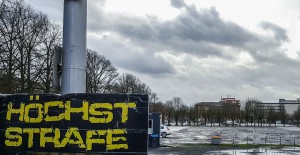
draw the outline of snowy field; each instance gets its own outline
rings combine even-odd
[[[195,126],[197,127],[191,126],[170,126],[171,134],[166,138],[160,138],[161,145],[174,146],[185,143],[185,144],[190,143],[207,143],[207,144],[211,143],[211,134],[217,132],[222,135],[222,143],[227,144],[271,144],[300,145],[300,127],[211,127]]]
[[[300,151],[297,147],[297,149],[289,147],[287,147],[285,148],[280,150],[278,149],[258,148],[256,149],[251,149],[245,150],[241,149],[235,150],[223,150],[209,151],[203,154],[204,155],[253,155],[251,154],[256,155],[299,155],[300,153]]]
[[[192,154],[215,155],[247,155],[251,154],[268,155],[300,155],[300,127],[286,127],[282,126],[278,127],[218,127],[206,127],[200,126],[196,127],[192,126],[170,126],[171,134],[164,138],[160,138],[161,147],[157,149],[150,149],[149,154],[158,155],[173,155]],[[225,149],[221,147],[217,147],[209,148],[205,152],[206,148],[190,148],[186,151],[182,144],[211,144],[211,134],[215,132],[221,133],[222,137],[222,144],[261,144],[290,145],[278,148],[280,149],[272,149],[267,146],[261,148],[245,149]],[[293,146],[294,144],[299,146]]]

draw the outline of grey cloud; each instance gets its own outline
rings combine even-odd
[[[275,39],[281,41],[288,41],[289,39],[287,35],[286,30],[279,26],[269,22],[264,21],[264,22],[261,23],[261,25],[264,29],[268,29],[272,31],[273,31]]]
[[[184,6],[181,13],[173,19],[166,21],[161,21],[152,16],[147,16],[147,18],[130,16],[123,14],[115,14],[105,13],[105,15],[95,27],[99,31],[111,31],[120,35],[124,38],[129,39],[131,44],[145,49],[145,53],[133,54],[126,54],[123,52],[132,50],[114,44],[115,49],[108,49],[107,52],[113,54],[113,51],[120,50],[120,52],[115,52],[111,59],[114,59],[114,64],[126,69],[149,75],[155,75],[155,73],[165,74],[166,73],[171,76],[180,76],[180,78],[164,80],[162,78],[150,84],[152,89],[161,94],[172,97],[176,94],[184,96],[189,96],[191,91],[185,91],[188,89],[197,92],[192,96],[194,100],[200,100],[209,95],[211,99],[225,93],[238,96],[265,97],[261,99],[276,99],[283,94],[295,94],[295,92],[300,92],[299,83],[300,76],[296,71],[300,65],[300,61],[288,58],[280,48],[283,42],[287,40],[287,35],[284,29],[275,24],[265,22],[264,27],[265,30],[270,30],[274,33],[274,37],[267,36],[252,32],[233,22],[221,18],[218,12],[215,8],[197,10],[195,6]],[[186,75],[177,75],[173,66],[164,60],[155,58],[153,52],[168,51],[174,54],[186,53],[199,58],[216,57],[226,62],[216,64],[207,62],[214,67],[205,72],[205,68],[201,66],[194,66],[198,63],[192,62],[189,64],[177,64],[187,67]],[[239,55],[238,51],[248,52],[253,57],[255,62],[249,63],[249,67],[239,66],[233,64],[240,59],[233,54]],[[172,87],[177,82],[176,90],[165,90],[166,86]],[[196,67],[198,70],[191,70],[187,65]],[[224,49],[235,49],[231,53],[225,53],[232,51]],[[139,60],[146,62],[143,65]],[[164,81],[161,85],[156,84]],[[165,67],[160,70],[160,66]],[[273,91],[268,90],[271,87]],[[115,55],[119,55],[117,59]]]
[[[215,8],[206,9],[201,11],[202,12],[197,11],[195,7],[187,7],[187,12],[182,14],[176,19],[172,23],[177,26],[173,29],[168,29],[174,33],[175,31],[176,36],[181,38],[185,40],[190,39],[196,41],[208,41],[217,44],[233,46],[241,46],[247,42],[254,40],[255,36],[235,23],[225,21],[221,19],[218,13]],[[167,26],[172,24],[164,25],[162,26]]]
[[[270,92],[269,88],[273,90],[276,95],[273,99],[283,96],[289,92],[295,93],[300,91],[299,84],[300,86],[300,81],[298,80],[300,76],[297,71],[298,70],[299,62],[294,65],[287,63],[286,64],[282,63],[274,64],[267,63],[253,64],[258,66],[253,68],[252,66],[246,67],[240,66],[230,67],[228,64],[232,62],[228,61],[226,65],[225,61],[223,66],[214,66],[209,72],[209,74],[201,73],[202,70],[204,70],[203,67],[199,66],[199,71],[193,75],[193,79],[189,79],[191,82],[191,86],[194,81],[200,81],[196,84],[196,87],[208,89],[210,88],[215,89],[215,94],[221,94],[225,92],[229,92],[236,93],[234,95],[244,96],[251,95],[256,92],[250,92],[251,90],[255,90],[259,91],[257,95],[261,93]],[[249,89],[243,90],[243,86],[249,86]],[[272,97],[268,96],[264,96],[264,100],[265,98],[272,99]],[[218,89],[215,87],[218,86]],[[278,95],[281,94],[282,96]],[[260,97],[256,96],[254,97]]]
[[[266,52],[265,47],[277,47],[281,45],[280,42],[288,39],[287,35],[285,30],[277,25],[269,22],[262,22],[261,26],[274,32],[276,40],[272,40],[263,36],[259,36],[232,22],[220,18],[219,14],[215,8],[197,10],[194,5],[187,6],[183,0],[171,0],[171,5],[178,8],[184,7],[186,9],[180,15],[172,20],[165,22],[158,21],[157,18],[152,18],[148,15],[148,19],[126,15],[121,13],[112,13],[104,12],[103,8],[105,5],[105,0],[89,0],[90,4],[88,9],[89,13],[88,21],[89,21],[88,27],[90,31],[101,30],[105,31],[107,30],[117,32],[129,38],[134,39],[136,43],[147,41],[151,41],[156,44],[164,44],[162,51],[163,50],[170,50],[177,51],[178,48],[182,51],[202,56],[213,55],[217,55],[224,56],[220,50],[211,48],[212,44],[236,47],[251,51],[253,55],[257,54],[257,49],[262,49]],[[25,0],[30,2],[34,5],[45,6],[52,6],[62,2],[58,0],[49,1],[29,0]],[[191,40],[195,43],[188,45],[192,48],[177,46],[178,41],[191,43],[191,41],[185,41],[187,40]],[[203,47],[203,44],[210,42],[208,47]],[[202,45],[200,46],[194,45],[198,43]],[[55,9],[55,12],[60,12]],[[209,50],[202,50],[204,49],[211,49]]]
[[[151,53],[150,56],[146,54],[142,54],[136,57],[144,58],[146,62],[151,62],[149,58],[153,59],[155,63],[147,63],[144,65],[136,65],[132,66],[124,64],[121,65],[129,69],[134,70],[139,72],[152,74],[154,72],[159,72],[175,73],[171,67],[163,68],[164,72],[155,68],[158,66],[166,66],[162,60],[155,60],[153,56],[155,52],[166,51],[177,53],[186,53],[194,55],[198,57],[220,57],[220,58],[234,61],[235,57],[234,55],[238,55],[237,51],[244,51],[250,53],[259,67],[265,67],[266,64],[272,64],[276,65],[280,63],[284,65],[298,65],[298,63],[286,57],[279,48],[288,38],[285,30],[278,25],[266,22],[262,22],[261,26],[265,29],[274,32],[275,38],[273,38],[252,32],[233,22],[221,18],[218,11],[214,8],[204,9],[197,10],[193,5],[189,6],[185,5],[183,1],[177,0],[171,0],[172,6],[184,7],[179,15],[173,19],[165,21],[160,21],[154,16],[141,17],[133,16],[129,16],[125,14],[101,12],[103,15],[96,15],[90,19],[90,25],[93,25],[93,31],[103,32],[110,31],[118,34],[125,38],[130,40],[133,45],[146,49],[146,53]],[[225,51],[224,48],[235,49]],[[165,65],[153,65],[161,63]],[[93,12],[97,11],[96,8]]]
[[[95,16],[95,18],[90,19],[89,25],[99,31],[111,31],[116,32],[133,41],[133,43],[143,47],[148,44],[151,48],[153,43],[160,48],[153,51],[167,50],[190,53],[199,56],[204,56],[215,55],[224,56],[224,53],[216,47],[218,45],[244,49],[248,50],[249,46],[250,45],[260,41],[259,37],[240,26],[232,22],[226,21],[221,18],[215,8],[203,9],[199,11],[193,6],[185,6],[186,9],[177,17],[172,20],[162,22],[157,20],[158,19],[150,17],[146,18],[127,16],[123,14],[112,14],[103,12],[104,15]],[[179,42],[184,42],[189,44],[183,44]]]
[[[104,10],[105,0],[89,0],[88,17],[88,31],[91,36],[88,36],[88,47],[95,50],[104,55],[119,69],[133,72],[144,80],[147,79],[146,83],[162,98],[166,100],[176,96],[181,96],[189,105],[193,101],[202,101],[215,99],[223,95],[229,94],[243,100],[245,96],[258,98],[264,101],[267,99],[275,101],[282,96],[291,99],[300,93],[300,75],[297,71],[300,65],[300,51],[297,58],[293,59],[288,58],[280,48],[283,43],[288,40],[287,31],[274,23],[266,22],[262,22],[260,26],[266,31],[270,31],[275,35],[269,36],[253,32],[231,21],[225,20],[215,8],[203,9],[198,9],[194,6],[185,4],[183,0],[172,0],[171,5],[182,12],[176,17],[166,21],[159,20],[159,17],[148,15],[144,17],[138,16],[134,16],[125,13],[107,12]],[[39,8],[55,17],[61,21],[62,17],[58,10],[62,11],[62,5],[57,8],[57,4],[63,4],[61,0],[42,1],[38,0],[24,0],[31,3],[34,7]],[[176,56],[184,54],[185,56],[191,58],[180,62],[173,60],[169,61],[160,57],[156,57],[156,52],[161,52],[166,51],[171,55]],[[246,52],[250,54],[254,61],[240,66],[236,65],[240,58],[238,56],[240,51]],[[170,62],[175,63],[177,70]],[[42,6],[52,6],[51,9]],[[180,70],[185,74],[178,74]],[[201,60],[205,61],[205,65]],[[295,7],[299,5],[292,5]]]
[[[179,9],[185,7],[186,5],[184,1],[185,0],[171,0],[171,5],[174,7]]]
[[[277,89],[278,90],[276,91],[296,89],[294,87],[299,85],[300,83],[297,79],[299,79],[300,77],[295,71],[299,65],[295,66],[286,64],[287,65],[262,64],[259,69],[253,70],[245,70],[240,73],[243,73],[241,78],[244,79],[243,83],[247,83],[252,86],[258,88],[262,89],[268,87],[273,87]],[[296,88],[299,93],[300,89]]]
[[[145,49],[136,48],[127,42],[121,42],[115,38],[114,38],[109,35],[101,38],[94,38],[89,41],[89,47],[99,52],[101,55],[105,55],[116,67],[121,68],[125,68],[125,69],[141,73],[150,74],[161,76],[169,74],[174,74],[175,70],[173,66],[165,60],[159,57],[156,57],[153,52],[150,52]]]
[[[126,68],[140,73],[145,73],[154,75],[159,76],[159,75],[174,74],[175,72],[175,70],[172,65],[166,62],[163,59],[154,57],[153,55],[149,55],[145,54],[147,55],[135,55],[132,57],[127,61],[122,62],[119,64]],[[131,63],[128,63],[129,62]]]
[[[87,24],[89,32],[90,31],[96,31],[103,28],[103,26],[101,25],[106,25],[102,22],[104,22],[105,16],[106,13],[103,11],[104,1],[103,2],[97,5],[92,5],[88,5],[88,16],[89,18],[87,20],[88,24]],[[91,3],[87,3],[90,4],[91,4]],[[108,19],[107,21],[109,21]],[[99,24],[100,22],[101,24]],[[93,3],[94,4],[95,2]]]
[[[152,32],[152,31],[149,25],[145,23],[143,23],[139,25],[127,24],[125,24],[118,28],[119,32],[126,36],[130,36],[134,37],[138,39],[145,40],[149,40],[153,39]],[[135,21],[131,22],[134,23],[134,22]]]

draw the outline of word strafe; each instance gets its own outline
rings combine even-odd
[[[106,145],[106,149],[107,151],[119,149],[128,149],[128,143],[121,143],[119,141],[126,142],[126,137],[122,136],[127,133],[126,129],[99,130],[86,130],[86,139],[83,139],[80,133],[78,128],[74,127],[69,128],[61,141],[61,134],[60,129],[56,128],[29,128],[9,127],[5,133],[6,138],[5,143],[6,146],[12,146],[16,147],[21,146],[26,139],[23,135],[27,134],[28,140],[28,148],[32,148],[33,144],[34,134],[38,134],[40,147],[45,147],[47,143],[53,143],[55,148],[62,148],[69,144],[70,145],[78,145],[80,148],[88,150],[86,151],[92,150],[92,144],[102,144]],[[119,142],[116,144],[112,143],[114,142]],[[52,134],[54,136],[48,136]],[[70,138],[73,136],[74,138]]]

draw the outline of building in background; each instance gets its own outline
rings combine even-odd
[[[198,117],[197,117],[200,122],[204,122],[205,125],[207,122],[213,123],[220,123],[218,124],[228,121],[226,120],[230,120],[233,122],[236,120],[238,120],[240,116],[240,100],[230,96],[226,96],[228,97],[221,97],[220,101],[212,102],[201,102],[196,104],[195,106],[196,112],[197,110]]]
[[[236,104],[240,105],[240,100],[238,100],[233,97],[233,98],[230,96],[229,96],[225,98],[221,97],[221,100],[219,102],[225,103],[229,103]]]
[[[230,106],[231,104],[235,106],[237,105],[240,109],[240,100],[237,100],[236,98],[229,96],[228,96],[224,98],[221,95],[221,100],[216,102],[201,102],[196,104],[196,106],[198,106],[202,107],[206,110],[210,108],[219,108],[225,105],[226,104],[228,104]]]
[[[300,98],[295,99],[297,100],[289,100],[283,99],[279,99],[279,103],[283,105],[287,114],[291,114],[290,115],[294,113],[295,110],[298,110],[298,108],[300,104]]]
[[[300,104],[300,98],[299,98],[295,100],[278,99],[280,100],[277,102],[268,102],[260,103],[260,107],[265,111],[267,111],[265,112],[269,111],[267,110],[272,108],[275,112],[281,113],[285,113],[291,115],[293,114],[296,109],[297,111]]]

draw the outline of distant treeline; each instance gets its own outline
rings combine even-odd
[[[279,122],[285,124],[296,124],[299,126],[300,115],[299,108],[295,109],[294,113],[291,115],[287,114],[285,110],[279,110],[278,107],[270,106],[263,106],[261,101],[255,98],[251,99],[246,99],[246,101],[241,104],[229,103],[222,103],[221,106],[204,106],[200,104],[196,104],[188,106],[183,102],[181,98],[176,97],[171,100],[164,102],[156,102],[150,104],[150,112],[157,112],[161,113],[161,120],[163,124],[171,125],[174,122],[176,126],[181,125],[205,126],[209,124],[210,126],[214,125],[221,126],[225,124],[230,125],[241,125],[242,122],[246,126],[270,126]]]

